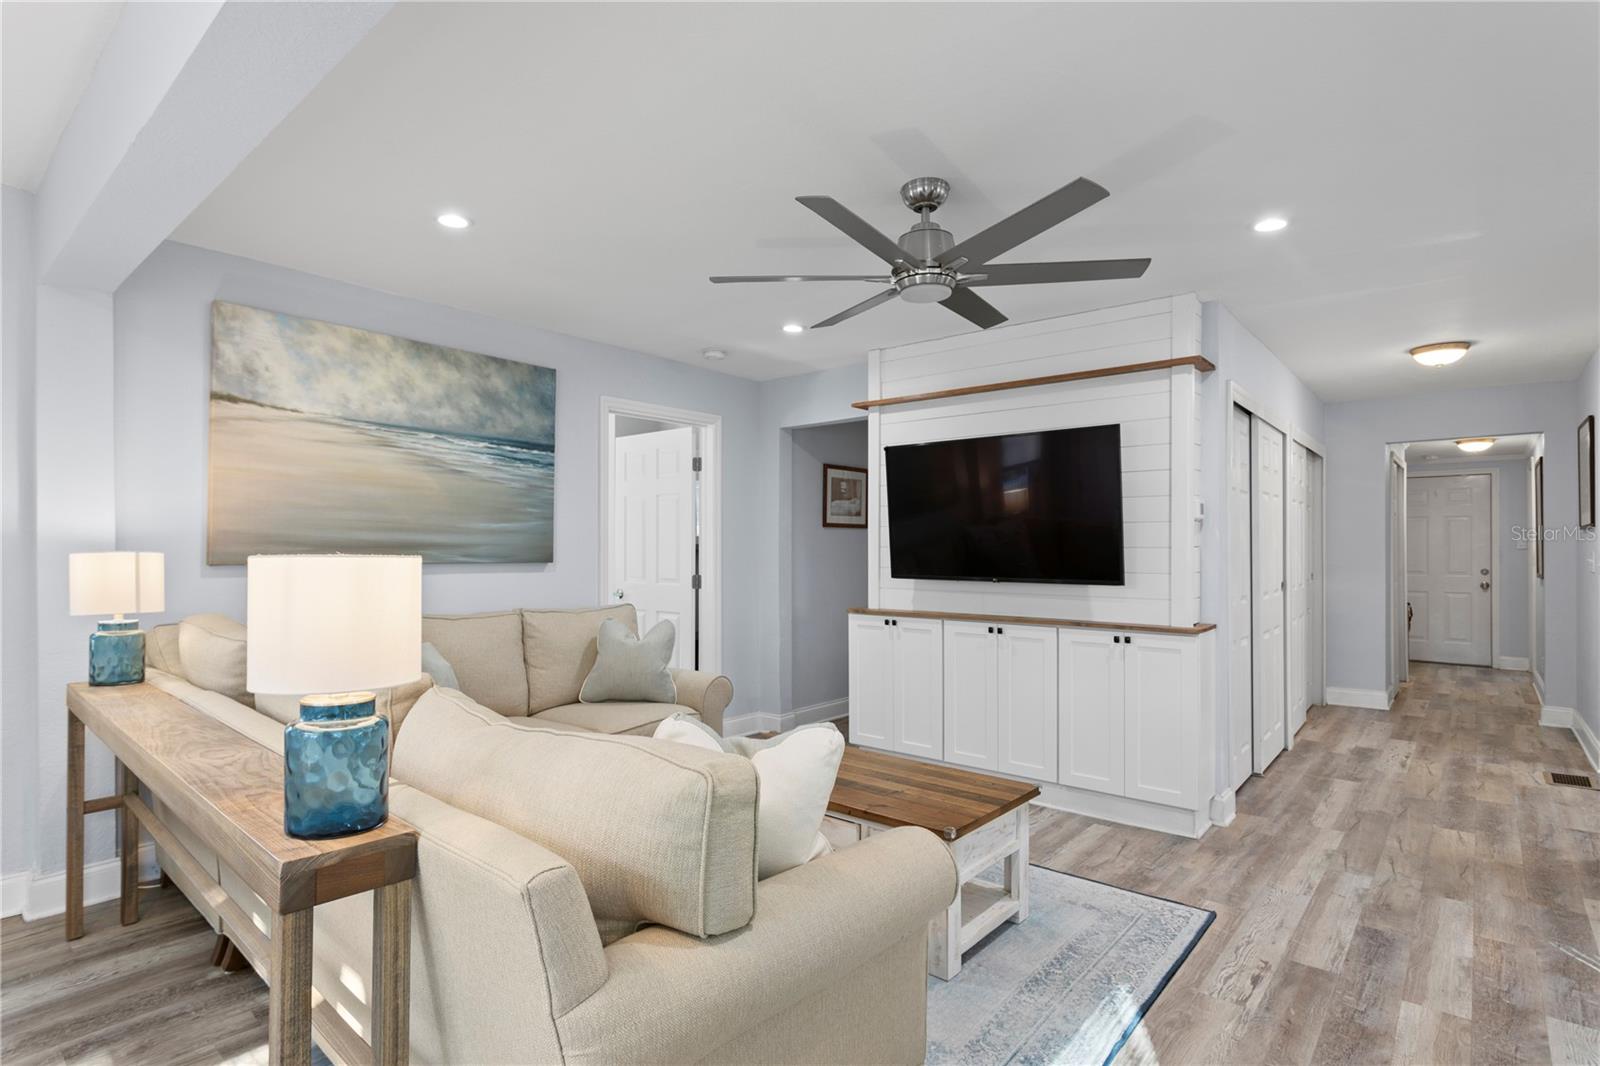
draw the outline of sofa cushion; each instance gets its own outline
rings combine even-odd
[[[611,618],[600,623],[597,636],[597,657],[580,690],[580,703],[602,703],[612,701],[631,701],[661,703],[677,703],[677,696],[673,677],[669,667],[676,637],[676,627],[668,620],[660,621],[642,636],[637,636],[622,623]]]
[[[623,623],[630,633],[637,633],[637,616],[631,603],[611,607],[577,610],[523,610],[522,615],[523,658],[525,662],[529,714],[536,714],[554,707],[578,702],[582,685],[596,661],[598,629],[602,621],[609,618]],[[441,651],[455,664],[449,650],[441,645]]]
[[[390,719],[393,732],[397,734],[405,718],[420,696],[434,685],[432,677],[425,673],[415,681],[377,691],[376,709],[379,714]],[[298,721],[300,714],[300,695],[262,694],[256,696],[255,710],[285,725]]]
[[[566,859],[578,872],[603,939],[609,942],[653,921],[699,937],[742,929],[753,917],[756,876],[756,774],[748,759],[640,738],[548,730],[529,722],[507,721],[455,691],[434,687],[416,703],[394,748],[393,778],[469,812],[511,828]]]
[[[422,620],[422,640],[433,645],[452,667],[459,683],[457,687],[477,702],[503,715],[521,716],[528,714],[528,676],[523,663],[522,614],[516,611],[469,615],[425,615]]]
[[[145,661],[146,665],[178,677],[183,677],[179,647],[179,623],[169,623],[153,627],[147,634],[145,649]]]
[[[540,724],[552,724],[610,735],[627,734],[651,737],[657,725],[665,719],[680,714],[698,718],[693,710],[679,704],[646,702],[609,702],[593,704],[574,703],[552,708],[533,716],[530,721]]]
[[[246,688],[247,631],[244,625],[222,614],[200,614],[184,618],[179,625],[178,645],[182,676],[198,687],[221,694],[248,706],[253,706],[253,698]]]

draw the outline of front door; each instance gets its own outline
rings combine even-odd
[[[677,633],[671,665],[682,669],[695,667],[695,559],[694,428],[686,426],[616,438],[615,442],[610,540],[610,572],[617,583],[612,598],[636,606],[641,635],[662,620],[673,622]]]
[[[1409,642],[1411,660],[1486,666],[1492,665],[1492,550],[1491,477],[1487,473],[1449,476],[1416,476],[1408,478],[1407,507],[1407,599],[1412,611]]]

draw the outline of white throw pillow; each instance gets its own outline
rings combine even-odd
[[[831,852],[831,846],[820,830],[845,746],[844,738],[830,722],[806,726],[764,741],[721,737],[697,719],[679,714],[661,721],[654,734],[654,738],[743,755],[752,761],[758,777],[758,877],[762,880]]]

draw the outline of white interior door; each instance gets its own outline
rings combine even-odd
[[[678,632],[671,665],[682,668],[694,667],[695,614],[694,428],[688,426],[622,437],[615,439],[609,538],[610,571],[617,583],[613,598],[636,605],[641,634],[662,620],[671,621]]]
[[[1290,442],[1288,451],[1287,484],[1287,567],[1289,638],[1286,746],[1293,747],[1293,736],[1305,722],[1308,708],[1307,666],[1310,658],[1309,534],[1308,450],[1299,442]]]
[[[1253,474],[1254,627],[1253,760],[1255,772],[1262,772],[1285,747],[1287,625],[1284,478],[1285,470],[1285,434],[1259,418],[1252,418],[1254,443]]]
[[[1406,595],[1413,611],[1409,642],[1409,658],[1426,661],[1487,666],[1492,665],[1492,482],[1489,474],[1409,477],[1407,482]]]
[[[1238,788],[1253,771],[1253,674],[1252,653],[1253,641],[1251,497],[1252,424],[1249,412],[1235,404],[1231,414],[1228,455],[1229,471],[1227,517],[1228,524],[1229,584],[1227,599],[1229,616],[1230,738],[1230,780],[1232,787]]]

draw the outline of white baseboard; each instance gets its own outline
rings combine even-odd
[[[1495,656],[1494,667],[1501,670],[1527,672],[1530,668],[1530,662],[1528,657],[1522,656]]]
[[[4,907],[2,916],[21,915],[26,922],[61,914],[65,911],[65,871],[45,875],[34,872],[11,875],[4,879]],[[116,857],[85,865],[83,891],[85,906],[118,898],[121,890],[120,862]],[[153,843],[144,843],[139,850],[140,879],[149,880],[160,872]]]
[[[1540,726],[1556,728],[1571,728],[1576,715],[1573,708],[1547,705],[1543,705],[1541,709],[1539,722]]]
[[[1600,774],[1600,738],[1581,715],[1574,713],[1569,727],[1580,743],[1591,766],[1596,772]]]
[[[1212,823],[1219,827],[1226,827],[1232,824],[1235,818],[1236,810],[1236,795],[1235,790],[1230,788],[1212,798],[1210,805],[1210,815]]]
[[[792,709],[785,712],[755,712],[724,719],[723,732],[724,736],[746,736],[761,732],[784,732],[805,725],[834,720],[846,716],[849,708],[848,699],[844,698]]]
[[[1385,691],[1378,690],[1328,686],[1325,691],[1326,702],[1331,705],[1345,706],[1371,709],[1388,710],[1393,702]]]
[[[1208,810],[1195,811],[1043,782],[1038,784],[1042,795],[1033,801],[1036,805],[1137,827],[1195,839],[1201,838],[1213,823]]]
[[[1545,691],[1545,687],[1544,680],[1537,669],[1530,667],[1530,675],[1541,704],[1543,703]]]

